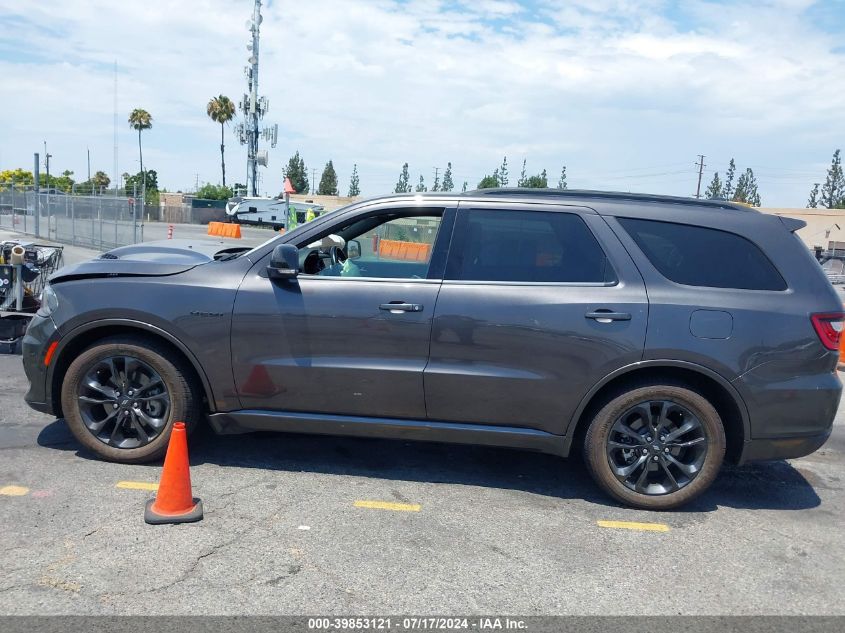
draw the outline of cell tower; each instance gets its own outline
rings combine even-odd
[[[269,104],[265,96],[258,97],[259,53],[259,40],[260,26],[263,20],[260,12],[262,0],[255,0],[253,16],[245,23],[252,36],[252,42],[246,47],[251,54],[248,60],[249,65],[244,69],[249,91],[244,95],[240,105],[245,121],[235,126],[235,133],[242,145],[247,145],[248,154],[247,161],[247,179],[248,195],[256,197],[258,189],[258,178],[257,169],[259,165],[267,167],[268,161],[268,150],[258,150],[259,136],[270,143],[271,147],[275,148],[278,138],[278,125],[259,129],[259,124],[268,110]]]

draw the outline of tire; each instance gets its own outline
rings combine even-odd
[[[100,340],[85,350],[69,365],[62,384],[61,402],[65,418],[72,433],[82,445],[108,461],[131,464],[143,463],[158,460],[165,454],[174,421],[184,421],[189,432],[199,423],[202,411],[202,396],[190,367],[168,347],[154,341],[134,336],[120,336]],[[114,387],[121,379],[106,379],[115,374],[129,377],[128,385]],[[113,412],[118,416],[105,423],[98,435],[93,429]],[[87,386],[92,375],[97,376],[97,389]],[[161,383],[156,385],[150,376],[157,376]],[[122,397],[117,398],[105,392],[113,392]],[[104,404],[91,404],[91,398]],[[116,429],[118,418],[122,419],[121,426]],[[133,392],[138,400],[129,397]],[[148,420],[158,422],[155,427]]]
[[[592,477],[605,492],[626,505],[645,510],[669,510],[686,504],[704,492],[716,478],[724,458],[726,443],[723,423],[715,408],[700,394],[682,385],[658,384],[637,387],[612,398],[601,408],[590,423],[584,441],[585,462]]]

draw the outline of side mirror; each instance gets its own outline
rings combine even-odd
[[[351,240],[347,242],[346,247],[347,257],[350,259],[357,259],[361,257],[361,243],[357,240]]]
[[[272,279],[293,279],[298,275],[299,261],[299,255],[298,250],[293,244],[283,244],[275,247],[271,255],[270,263],[267,268],[268,277]]]

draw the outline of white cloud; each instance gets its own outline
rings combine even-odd
[[[263,180],[273,192],[280,188],[280,171],[288,156],[299,148],[309,167],[320,168],[332,158],[344,188],[353,162],[358,164],[365,193],[376,194],[392,189],[404,161],[430,182],[434,167],[453,162],[456,182],[474,184],[507,154],[515,174],[526,155],[530,172],[546,169],[555,177],[566,163],[571,186],[644,190],[687,195],[694,190],[694,157],[703,152],[711,168],[723,170],[730,156],[759,173],[764,203],[801,206],[813,181],[822,178],[832,150],[845,139],[845,93],[834,88],[845,83],[841,36],[818,29],[805,14],[807,1],[724,4],[685,1],[680,17],[659,0],[544,0],[533,4],[499,0],[467,2],[310,0],[307,4],[276,0],[263,7],[261,89],[272,105],[266,122],[279,122],[282,136]],[[120,171],[137,171],[137,139],[124,121],[132,107],[145,107],[154,115],[155,127],[144,135],[145,163],[157,169],[163,184],[173,189],[219,179],[219,129],[205,117],[205,102],[220,92],[238,101],[245,87],[243,78],[251,1],[197,0],[185,3],[44,0],[31,6],[0,0],[0,167],[27,166],[46,138],[55,164],[82,173],[86,144],[91,146],[97,169],[112,170],[112,62],[119,61]],[[243,181],[245,155],[232,136],[227,136],[227,177]]]

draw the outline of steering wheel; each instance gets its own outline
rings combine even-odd
[[[335,245],[330,248],[329,253],[332,265],[343,264],[347,260],[347,256],[343,249],[339,246]]]

